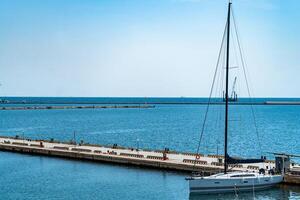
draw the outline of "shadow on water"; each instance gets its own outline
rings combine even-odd
[[[247,192],[246,192],[235,194],[227,193],[229,194],[218,194],[204,195],[190,194],[189,199],[190,200],[234,200],[254,200],[252,199],[259,200],[293,200],[300,199],[300,187],[298,186],[280,185],[282,186],[277,186],[271,189],[261,191]]]

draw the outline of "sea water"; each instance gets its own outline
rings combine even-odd
[[[155,108],[139,109],[106,109],[26,110],[0,111],[0,135],[16,136],[37,139],[52,139],[68,141],[74,139],[90,143],[105,144],[117,144],[122,146],[152,149],[159,149],[168,148],[172,150],[181,151],[195,152],[199,143],[199,139],[202,133],[200,148],[200,152],[207,154],[223,153],[224,110],[222,105],[211,106],[207,115],[207,121],[202,132],[204,118],[207,109],[206,105],[188,104],[156,104]],[[188,182],[183,179],[188,174],[115,165],[85,162],[4,152],[0,152],[0,199],[235,199],[300,199],[300,187],[278,187],[265,191],[254,191],[249,193],[222,195],[196,196],[189,196]],[[230,107],[229,151],[231,155],[249,157],[257,157],[263,154],[272,157],[266,152],[283,152],[295,154],[300,154],[300,113],[300,106],[276,106],[258,105],[252,107],[248,105],[235,105]],[[28,103],[46,104],[69,103],[73,104],[82,103],[90,104],[97,103],[109,103],[109,98],[102,99],[58,98],[42,99],[32,98],[23,98]],[[112,103],[143,103],[144,99],[124,98],[120,99],[114,98]],[[191,99],[173,98],[174,103],[190,103]],[[154,99],[158,102],[169,102],[165,99]],[[193,103],[200,101],[205,101],[205,99],[192,99]],[[253,119],[252,108],[255,114]],[[11,98],[17,101],[19,98]]]

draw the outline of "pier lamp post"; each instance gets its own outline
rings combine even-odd
[[[22,133],[23,143],[25,143],[25,135],[23,131]]]
[[[137,140],[137,152],[139,149],[139,139],[137,138],[136,142]]]
[[[76,131],[74,131],[73,134],[73,140],[75,147],[76,145]]]
[[[217,140],[217,154],[215,155],[219,155],[219,140]]]

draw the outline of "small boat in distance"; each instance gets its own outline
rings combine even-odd
[[[228,13],[226,26],[223,38],[223,40],[226,33],[226,72],[225,87],[226,87],[224,95],[225,97],[225,111],[224,150],[224,172],[206,177],[195,175],[186,178],[189,182],[190,193],[204,194],[217,193],[233,192],[242,191],[250,191],[258,189],[265,189],[273,186],[279,183],[283,180],[283,175],[276,175],[273,173],[265,174],[264,169],[259,170],[259,172],[254,171],[250,172],[229,172],[228,167],[230,165],[242,164],[253,163],[261,163],[265,161],[265,156],[260,159],[244,159],[231,157],[228,153],[227,148],[228,140],[227,142],[228,134],[228,107],[230,99],[228,94],[229,70],[229,49],[230,29],[231,7],[233,3],[229,2],[228,7]]]

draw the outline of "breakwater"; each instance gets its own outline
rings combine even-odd
[[[144,108],[154,107],[154,105],[207,105],[208,103],[207,101],[199,102],[171,102],[173,101],[167,102],[157,102],[153,101],[143,102],[124,102],[91,102],[87,103],[79,102],[69,102],[71,103],[63,102],[55,102],[55,104],[65,104],[62,106],[41,106],[50,103],[40,102],[0,102],[0,109],[9,109],[13,108],[18,109],[22,108],[27,109],[25,108],[40,109],[52,109],[48,107],[59,109],[64,109],[71,108],[69,109],[82,108],[135,108],[139,107]],[[229,102],[230,105],[300,105],[300,101],[265,101],[261,102],[256,101],[250,102],[252,101],[238,101],[234,102]],[[225,103],[221,101],[211,101],[210,104],[213,105],[222,105]],[[25,106],[19,106],[15,107],[5,106],[6,105],[12,105],[10,104],[19,105],[27,105]],[[38,106],[28,106],[31,104],[40,105]],[[72,105],[77,104],[77,107]],[[90,105],[84,105],[88,103]],[[102,104],[101,106],[98,104]]]
[[[152,105],[107,105],[103,106],[91,105],[83,105],[77,106],[79,105],[73,106],[68,105],[60,106],[51,106],[47,105],[49,106],[25,106],[9,107],[11,106],[5,107],[0,107],[0,110],[37,110],[56,109],[110,109],[114,108],[116,109],[133,108],[154,108],[154,106]]]

